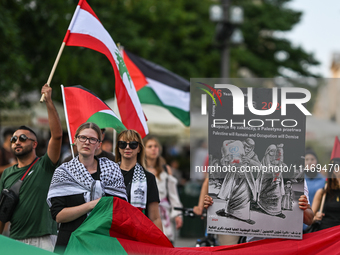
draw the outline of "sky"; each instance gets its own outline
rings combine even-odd
[[[310,69],[313,71],[320,74],[324,77],[327,78],[331,77],[330,66],[331,66],[332,56],[333,52],[340,52],[340,0],[292,0],[288,6],[292,9],[302,11],[303,13],[301,22],[296,25],[292,31],[286,33],[285,37],[289,39],[296,45],[301,45],[307,52],[314,53],[315,58],[321,62],[320,66]]]

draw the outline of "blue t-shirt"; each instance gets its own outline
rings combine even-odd
[[[320,173],[319,172],[315,178],[310,178],[306,175],[305,174],[305,179],[307,183],[309,194],[309,200],[312,205],[313,199],[317,190],[323,188],[325,185],[325,177]]]
[[[320,173],[319,172],[315,178],[309,178],[306,174],[305,176],[305,180],[307,184],[309,193],[309,197],[310,205],[312,205],[315,194],[317,190],[323,188],[325,185],[325,177]],[[305,230],[308,226],[309,225],[303,224],[303,230]]]

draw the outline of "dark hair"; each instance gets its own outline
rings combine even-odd
[[[315,157],[317,162],[318,162],[318,158],[316,154],[313,149],[309,148],[306,148],[305,152],[305,156],[309,154],[314,156]]]
[[[334,174],[335,165],[339,165],[336,167],[339,167],[340,165],[340,158],[335,158],[331,160],[330,163],[333,167],[330,167],[329,171],[328,169],[327,180],[327,186],[326,191],[328,194],[332,194],[332,191],[336,190],[340,188],[336,177]]]
[[[139,144],[140,151],[137,155],[137,161],[143,168],[147,168],[145,166],[145,150],[144,146],[143,141],[140,135],[137,131],[133,130],[123,130],[117,137],[117,143],[115,149],[115,158],[116,162],[120,162],[121,160],[121,155],[119,151],[118,145],[118,141],[122,140],[125,141],[131,142],[132,141],[137,141]]]
[[[109,138],[107,138],[105,137],[102,142],[103,143],[108,142],[112,144],[113,144],[113,140]]]
[[[15,131],[20,130],[26,130],[32,133],[33,135],[34,133],[34,135],[37,139],[37,136],[35,132],[30,128],[24,125],[21,126]]]
[[[7,128],[9,129],[5,129],[3,133],[3,138],[6,138],[8,136],[12,136],[15,131],[13,130],[15,129],[11,129]]]
[[[98,125],[94,123],[90,122],[86,122],[86,123],[81,124],[76,131],[74,139],[77,138],[77,137],[82,130],[87,129],[94,129],[92,130],[96,131],[96,132],[98,136],[98,138],[101,142],[102,137],[102,134],[100,129]]]

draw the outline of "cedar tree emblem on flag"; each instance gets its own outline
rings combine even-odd
[[[128,72],[122,57],[115,43],[108,32],[105,29],[94,12],[85,0],[80,0],[74,14],[63,42],[64,42],[66,46],[76,46],[85,47],[100,52],[106,56],[110,62],[114,70],[116,81],[116,94],[119,111],[124,125],[129,129],[135,129],[143,138],[148,132],[148,128],[146,124],[146,120],[132,80]]]

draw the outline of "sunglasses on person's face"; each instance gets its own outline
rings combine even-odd
[[[133,141],[128,143],[129,142],[122,141],[118,141],[118,146],[120,149],[124,149],[128,146],[126,145],[129,145],[129,148],[133,150],[137,148],[139,144],[137,141]]]
[[[34,139],[28,138],[25,134],[21,134],[18,138],[18,136],[15,136],[11,137],[11,138],[10,142],[12,143],[16,143],[19,138],[20,143],[21,142],[25,142],[27,140],[35,141]]]

